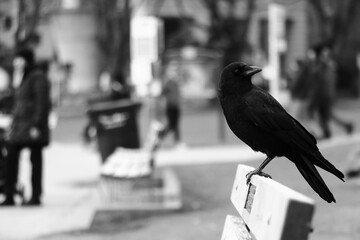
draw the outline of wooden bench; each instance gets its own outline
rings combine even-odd
[[[145,177],[149,177],[154,170],[155,166],[155,156],[160,144],[160,140],[159,135],[164,127],[158,122],[153,122],[150,127],[148,134],[147,139],[143,147],[139,149],[130,149],[126,148],[118,147],[113,154],[109,156],[108,160],[104,163],[101,169],[101,176],[106,177],[121,179],[132,179]]]
[[[101,208],[114,209],[114,208],[121,209],[138,209],[142,210],[146,209],[155,210],[153,209],[168,210],[179,210],[182,206],[181,189],[181,185],[177,178],[175,173],[169,168],[163,168],[159,169],[155,168],[156,151],[158,150],[160,143],[160,134],[164,127],[158,122],[154,122],[151,126],[149,130],[148,136],[143,148],[137,149],[118,148],[108,159],[101,168],[101,178],[99,191],[103,201],[107,206]]]
[[[246,174],[254,169],[251,167],[243,165],[238,165],[237,171],[231,195],[231,200],[240,216],[227,215],[221,240],[303,240],[308,239],[308,235],[312,230],[311,223],[315,208],[313,200],[285,186],[278,183],[271,179],[262,177],[256,175],[252,177],[249,185],[246,184]]]

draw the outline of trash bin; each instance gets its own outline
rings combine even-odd
[[[140,148],[140,142],[137,118],[138,109],[139,110],[142,103],[127,99],[127,100],[108,101],[91,103],[89,106],[87,113],[90,120],[90,124],[96,128],[97,134],[97,143],[103,164],[109,156],[114,152],[117,147],[131,148],[132,149]]]

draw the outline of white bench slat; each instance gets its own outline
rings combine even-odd
[[[231,195],[231,201],[257,240],[283,240],[287,239],[298,240],[308,239],[308,235],[311,230],[311,222],[314,211],[314,201],[311,199],[293,190],[270,179],[256,175],[252,177],[249,185],[246,184],[246,174],[255,168],[239,164]]]
[[[101,174],[105,176],[109,176],[121,178],[135,178],[147,176],[151,174],[152,170],[150,164],[151,156],[151,152],[144,149],[128,149],[119,147],[108,159],[101,168]]]
[[[246,227],[245,223],[240,217],[236,217],[231,215],[227,215],[225,222],[224,229],[222,235],[221,240],[254,240],[249,233]]]

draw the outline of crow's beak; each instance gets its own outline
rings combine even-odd
[[[263,70],[259,67],[255,66],[248,66],[248,69],[244,72],[244,76],[251,76]]]

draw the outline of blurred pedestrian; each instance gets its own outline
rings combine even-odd
[[[10,113],[12,108],[13,102],[13,92],[10,86],[10,80],[9,76],[5,70],[0,67],[0,188],[3,193],[3,189],[5,177],[5,158],[6,152],[4,139],[6,130],[8,127],[11,120]]]
[[[327,45],[321,44],[314,48],[316,55],[316,60],[311,73],[311,78],[313,82],[313,87],[311,90],[310,95],[309,110],[311,114],[317,114],[318,119],[320,127],[322,131],[322,138],[330,138],[332,134],[331,132],[330,123],[331,121],[343,128],[346,133],[350,134],[353,130],[353,123],[344,120],[337,116],[333,110],[334,105],[336,96],[336,88],[337,72],[336,65],[334,61],[331,57],[331,52]]]
[[[11,111],[13,100],[13,93],[10,82],[10,79],[6,71],[4,70],[0,67],[0,114],[9,114],[10,110]]]
[[[347,178],[351,178],[360,177],[360,147],[358,146],[355,150],[350,153],[348,158],[349,160],[349,167],[345,174]],[[360,83],[360,53],[357,53],[356,59],[356,63],[358,71],[358,80]]]
[[[163,140],[168,134],[172,132],[174,137],[175,146],[179,148],[185,147],[185,145],[181,139],[180,127],[181,113],[181,101],[182,99],[180,87],[180,80],[174,66],[170,65],[167,70],[165,82],[163,87],[162,94],[165,100],[165,111],[166,119],[167,123],[164,129],[160,135],[160,139]]]
[[[290,113],[294,117],[300,121],[305,122],[310,119],[308,111],[309,99],[309,94],[313,88],[312,84],[312,80],[310,76],[313,64],[314,64],[315,53],[311,50],[309,50],[305,59],[300,59],[296,61],[291,78],[290,87],[290,92],[292,100],[291,109]]]
[[[10,84],[10,81],[9,76],[5,69],[1,67],[1,64],[0,67],[0,93],[8,89]]]
[[[348,160],[348,165],[346,173],[345,171],[345,176],[349,179],[351,178],[360,177],[360,148],[358,145],[356,148],[349,153],[347,158]]]
[[[5,196],[5,201],[0,204],[3,206],[8,206],[15,205],[14,194],[18,176],[19,157],[22,150],[26,148],[30,148],[30,160],[32,167],[31,183],[32,187],[32,194],[30,200],[24,203],[24,205],[31,206],[41,205],[42,185],[42,176],[43,148],[49,144],[50,140],[50,136],[48,124],[48,119],[51,106],[50,93],[50,84],[46,75],[41,68],[36,66],[34,53],[32,49],[25,48],[16,52],[14,60],[14,67],[13,86],[15,90],[15,104],[12,112],[13,118],[7,137],[6,177]]]

